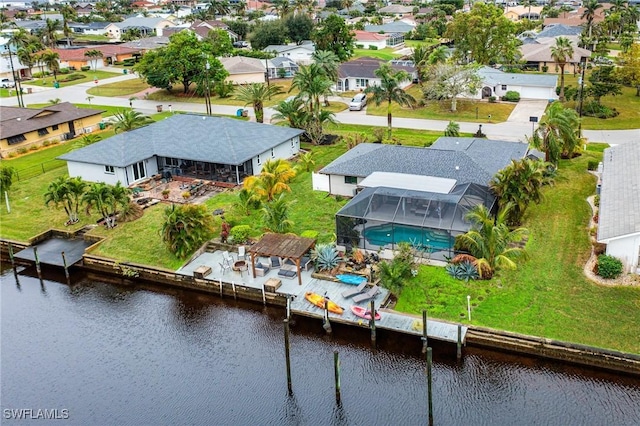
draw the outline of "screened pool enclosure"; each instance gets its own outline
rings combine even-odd
[[[356,247],[369,250],[394,249],[399,242],[408,242],[418,249],[427,253],[434,259],[442,259],[453,256],[453,248],[456,236],[467,232],[472,225],[465,217],[466,213],[478,204],[484,204],[488,209],[493,210],[496,200],[487,187],[469,183],[454,186],[449,193],[426,192],[413,190],[384,187],[365,188],[336,214],[336,230],[338,243],[344,245],[348,248]]]

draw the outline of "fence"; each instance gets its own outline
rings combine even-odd
[[[58,168],[65,166],[66,162],[61,160],[54,159],[29,167],[22,169],[16,171],[16,177],[18,181],[27,180],[45,173]]]

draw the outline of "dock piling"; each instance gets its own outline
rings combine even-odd
[[[335,386],[335,391],[336,403],[340,405],[341,399],[341,394],[340,373],[340,369],[339,352],[336,350],[334,350],[334,364]]]
[[[15,272],[15,262],[14,258],[13,247],[11,243],[8,243],[9,256],[12,267],[14,270]]]
[[[462,355],[462,327],[459,323],[457,329],[457,360],[460,360]]]
[[[427,311],[423,309],[422,313],[423,327],[423,334],[422,339],[423,343],[422,352],[424,355],[427,351],[428,345],[427,324]]]
[[[262,286],[261,291],[262,289],[262,293],[263,305],[267,306],[266,305],[266,298],[264,286]]]
[[[432,426],[433,424],[433,411],[432,388],[432,348],[428,346],[426,351],[427,359],[427,376],[428,398],[428,409],[429,425]]]
[[[235,283],[236,282],[232,281],[232,286],[234,298],[234,300],[237,300],[237,296]]]
[[[290,339],[289,332],[290,334],[289,325],[289,320],[285,318],[284,323],[284,329],[285,349],[286,367],[287,381],[288,391],[290,395],[292,392],[291,368],[290,357]]]
[[[67,263],[65,253],[63,250],[61,253],[65,275],[67,280],[69,280],[69,272]]]
[[[37,252],[37,246],[34,246],[33,248],[35,261],[36,269],[37,272],[39,277],[41,276],[41,268],[39,258]]]
[[[323,327],[327,334],[331,334],[332,333],[332,329],[329,318],[328,303],[326,296],[324,298],[324,312]]]
[[[375,301],[371,299],[370,306],[370,322],[369,320],[371,331],[371,343],[373,348],[377,347],[376,346],[376,335],[375,314]]]
[[[219,280],[219,286],[220,296],[222,299],[223,295],[223,284],[221,278]]]
[[[291,298],[288,294],[287,296],[286,307],[286,316],[287,320],[290,320],[291,316]]]

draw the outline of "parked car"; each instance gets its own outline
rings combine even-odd
[[[9,79],[7,78],[5,78],[0,81],[0,87],[5,88],[13,88],[15,87],[15,83]]]
[[[349,105],[349,110],[352,111],[360,111],[366,106],[367,102],[367,98],[366,94],[362,93],[359,93],[354,96]]]
[[[237,41],[233,43],[233,47],[238,48],[245,48],[249,47],[249,43],[246,41]]]

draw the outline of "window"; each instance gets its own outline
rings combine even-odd
[[[368,87],[369,83],[368,79],[357,79],[359,78],[355,79],[356,85],[356,87]]]
[[[257,163],[258,165],[262,163],[261,162],[260,155],[257,155]]]
[[[16,144],[22,142],[26,140],[26,138],[23,134],[19,134],[21,135],[18,135],[7,138],[7,141],[9,145]]]
[[[345,184],[357,184],[357,177],[353,176],[344,176]]]
[[[114,166],[105,165],[105,173],[110,174],[114,174],[115,172]]]
[[[59,125],[53,125],[52,128],[52,130],[57,130],[59,129]]]
[[[49,134],[48,130],[46,128],[42,128],[38,130],[38,134],[39,136],[43,136]]]
[[[275,158],[275,155],[273,147],[271,150],[271,157],[274,158]]]
[[[170,166],[178,167],[179,166],[179,162],[177,158],[165,157],[165,165]]]
[[[143,162],[139,162],[134,164],[133,163],[132,169],[133,167],[134,180],[138,180],[143,178],[146,177],[146,173],[144,164]]]
[[[507,85],[501,85],[501,89],[504,91],[508,90],[507,89]]]

